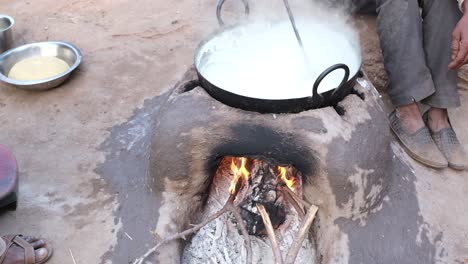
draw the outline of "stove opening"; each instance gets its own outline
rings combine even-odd
[[[315,243],[309,234],[310,228],[318,208],[302,200],[302,175],[293,165],[279,164],[273,164],[268,161],[249,157],[224,156],[220,162],[210,187],[208,196],[200,222],[206,223],[192,238],[185,246],[183,256],[183,263],[201,263],[208,259],[215,263],[249,263],[246,259],[251,259],[253,263],[274,263],[279,260],[296,260],[288,263],[314,263],[315,255]]]
[[[258,209],[257,205],[263,206],[270,219],[272,224],[275,229],[285,222],[286,216],[290,211],[287,200],[291,193],[295,193],[296,186],[300,186],[300,178],[296,169],[292,166],[285,166],[273,165],[261,160],[244,157],[225,157],[217,172],[223,175],[229,175],[231,178],[229,185],[229,194],[234,197],[234,203],[238,205],[243,219],[250,235],[259,235],[266,234],[262,216]]]

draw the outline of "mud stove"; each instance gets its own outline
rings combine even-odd
[[[266,263],[285,261],[287,263],[335,263],[340,256],[346,239],[340,229],[340,221],[348,220],[364,224],[372,220],[372,214],[380,208],[387,193],[392,167],[389,146],[390,138],[382,103],[375,89],[365,77],[358,78],[353,92],[334,106],[327,107],[290,114],[272,114],[247,111],[228,106],[214,99],[198,84],[196,72],[191,68],[175,87],[155,117],[154,135],[150,146],[149,177],[162,199],[156,231],[160,243],[152,256],[159,263]]]

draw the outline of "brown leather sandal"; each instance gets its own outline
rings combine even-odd
[[[53,251],[47,242],[45,244],[42,248],[46,249],[48,254],[45,258],[40,260],[36,260],[35,250],[31,244],[24,239],[23,239],[21,235],[8,235],[0,238],[0,264],[10,264],[8,263],[4,263],[7,253],[11,246],[15,245],[23,249],[24,253],[24,264],[43,264],[47,262],[51,258]]]

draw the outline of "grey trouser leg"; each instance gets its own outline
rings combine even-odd
[[[421,102],[434,107],[443,108],[447,108],[460,106],[460,100],[457,87],[457,71],[449,71],[447,67],[451,60],[451,45],[452,33],[454,28],[460,19],[462,14],[459,9],[456,1],[422,0],[423,36],[424,48],[426,52],[426,63],[431,72],[436,92]]]
[[[378,16],[378,31],[384,58],[384,62],[390,81],[388,92],[392,101],[395,106],[407,105],[413,102],[421,102],[434,107],[445,108],[460,106],[460,101],[457,89],[457,71],[449,71],[447,67],[451,59],[451,34],[461,15],[456,0],[376,0]]]

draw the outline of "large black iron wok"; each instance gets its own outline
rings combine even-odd
[[[268,87],[264,88],[265,95],[260,95],[257,93],[250,94],[232,87],[225,87],[217,86],[212,78],[206,76],[203,65],[205,58],[209,56],[216,56],[216,51],[219,47],[211,43],[216,39],[233,34],[238,34],[237,30],[241,27],[248,27],[248,24],[240,24],[228,27],[223,27],[224,23],[221,17],[221,11],[224,0],[220,0],[217,9],[217,15],[218,21],[222,27],[216,32],[200,43],[196,51],[195,58],[195,64],[200,84],[211,96],[227,105],[249,111],[254,111],[262,113],[292,113],[329,106],[334,106],[345,97],[351,93],[357,77],[361,63],[359,45],[354,45],[350,52],[355,53],[354,59],[351,63],[345,59],[341,62],[324,67],[317,76],[315,80],[309,89],[301,94],[292,96],[287,92],[292,88],[288,87],[284,87],[284,95],[274,97],[268,96]],[[324,80],[330,75],[337,75],[338,71],[342,76],[341,82],[337,81],[333,86],[324,91],[320,91],[319,87]],[[250,12],[247,0],[243,0],[246,13]],[[224,67],[229,65],[220,63],[217,67]],[[246,78],[243,82],[248,83],[250,79]],[[352,69],[347,65],[354,64]],[[275,78],[274,75],[269,78]]]

